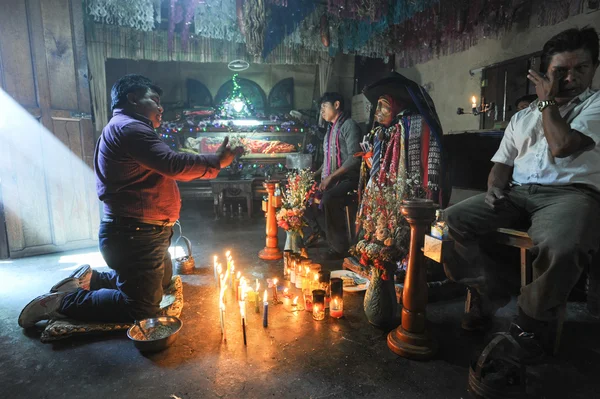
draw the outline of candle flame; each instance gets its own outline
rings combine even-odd
[[[333,302],[334,302],[334,306],[337,307],[338,305],[338,300],[336,297]]]
[[[264,290],[263,301],[266,302],[268,301],[267,290]]]
[[[274,279],[273,280],[273,284],[276,288],[277,286],[278,279],[276,278]]]
[[[297,305],[298,300],[298,296],[296,296],[293,300],[293,304],[294,306]]]
[[[310,269],[310,267],[306,266],[305,269],[306,275],[309,275]]]
[[[284,294],[287,294],[289,290],[290,289],[286,288],[284,290]]]
[[[320,305],[316,305],[316,303],[313,308],[314,313],[315,312],[319,312],[320,310]]]
[[[240,314],[243,320],[245,317],[245,302],[243,301],[239,301],[240,310]]]
[[[226,253],[226,257],[229,258],[230,257],[230,253],[229,249]]]
[[[470,101],[474,104],[478,103],[477,102],[476,98],[474,95],[471,100],[473,101]]]
[[[258,279],[256,279],[256,291],[258,295],[260,285]]]
[[[236,277],[239,281],[241,276],[241,271],[238,271]]]
[[[314,273],[314,280],[317,281],[318,281],[319,275],[318,277],[318,273]]]
[[[218,274],[221,274],[222,272],[222,267],[220,263],[217,265],[217,270]]]

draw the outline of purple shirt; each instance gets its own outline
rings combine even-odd
[[[200,178],[207,179],[215,178],[220,170],[220,163],[217,155],[198,155],[175,152],[158,137],[149,120],[139,114],[128,114],[122,109],[114,109],[112,118],[103,130],[96,147],[94,159],[98,198],[103,202],[105,215],[111,216],[174,222],[179,218],[181,202],[176,180],[187,181]]]

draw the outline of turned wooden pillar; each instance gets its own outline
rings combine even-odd
[[[279,181],[264,181],[264,186],[268,192],[268,196],[266,216],[266,247],[258,253],[259,258],[266,260],[274,260],[281,259],[283,255],[278,246],[278,229],[276,217],[276,209],[278,205],[275,202],[274,198],[275,186]]]
[[[413,359],[428,359],[435,354],[437,347],[436,343],[426,330],[426,308],[428,295],[427,288],[426,268],[422,251],[424,236],[430,228],[431,224],[435,219],[435,212],[436,206],[431,200],[418,199],[403,201],[401,211],[410,225],[411,234],[408,265],[405,280],[402,299],[403,305],[401,326],[389,333],[387,341],[389,349],[400,356]]]

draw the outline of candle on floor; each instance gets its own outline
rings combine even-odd
[[[297,302],[298,304],[298,296],[296,296],[293,300],[291,307],[292,307],[292,311],[297,311],[298,309]]]
[[[217,269],[218,263],[217,261],[218,259],[216,255],[215,254],[213,260],[214,278],[216,284],[218,282],[218,278]]]
[[[303,296],[305,304],[305,310],[310,312],[313,308],[313,295],[310,291],[306,290],[304,291],[303,292]]]
[[[245,318],[246,320],[245,309],[245,301],[241,300],[243,301],[239,301],[240,307],[240,311],[242,326],[243,337],[244,345],[247,345],[246,334],[246,325]]]
[[[296,254],[292,253],[289,257],[289,261],[288,265],[290,274],[290,282],[295,285],[296,279]]]
[[[259,307],[260,299],[259,291],[260,285],[257,278],[256,282],[255,299],[255,313],[259,313],[260,311]]]
[[[319,274],[316,272],[315,272],[311,283],[310,292],[312,292],[312,291],[320,288],[319,278]]]
[[[330,303],[330,313],[331,317],[337,318],[341,318],[343,315],[343,299],[335,297]]]
[[[243,277],[241,277],[241,273],[242,272],[238,271],[233,281],[234,287],[235,296],[238,301],[240,300],[240,291],[241,279],[243,279]]]
[[[273,283],[273,302],[277,303],[278,302],[277,287],[278,280],[279,279],[275,278],[272,283]]]
[[[289,288],[285,287],[287,288],[284,288],[283,295],[284,298],[291,298],[291,294],[289,292]]]
[[[220,320],[222,336],[222,340],[225,341],[226,341],[226,333],[224,320],[225,306],[225,305],[222,301],[219,308],[220,310]]]
[[[268,301],[267,290],[264,291],[263,302],[263,326],[264,328],[268,327]]]
[[[312,315],[314,320],[320,321],[324,319],[325,315],[325,291],[321,290],[315,290],[311,293],[313,294],[313,311]]]

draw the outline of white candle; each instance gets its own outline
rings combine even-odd
[[[217,265],[217,258],[216,254],[213,259],[213,263],[214,275],[215,282],[218,282]]]

